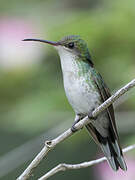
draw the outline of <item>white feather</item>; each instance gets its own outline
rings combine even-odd
[[[99,94],[91,88],[90,87],[86,82],[86,81],[85,77],[79,77],[78,74],[79,68],[75,60],[76,59],[76,55],[72,53],[68,50],[65,48],[61,46],[57,47],[60,56],[62,69],[63,73],[64,86],[67,97],[74,110],[77,114],[86,114],[90,112],[97,106],[100,104],[99,99]],[[92,83],[91,86],[93,86]]]

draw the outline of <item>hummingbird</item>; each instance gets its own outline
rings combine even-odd
[[[122,149],[121,148],[116,125],[114,112],[113,105],[110,105],[107,109],[102,112],[96,117],[92,117],[92,111],[95,109],[111,96],[110,91],[99,72],[96,70],[86,43],[80,36],[74,35],[69,35],[56,42],[52,41],[45,40],[39,39],[25,39],[22,41],[35,41],[49,44],[56,48],[60,57],[61,65],[63,76],[64,87],[67,98],[75,113],[75,120],[71,128],[72,132],[76,132],[75,124],[87,116],[89,117],[90,121],[87,125],[84,125],[93,139],[103,152],[108,162],[113,170],[116,171],[120,168],[125,171],[127,167],[123,157]]]

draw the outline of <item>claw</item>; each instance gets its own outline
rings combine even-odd
[[[94,117],[92,114],[92,113],[91,111],[88,115],[89,119],[96,120],[97,118],[98,117]]]
[[[76,115],[75,121],[74,122],[71,128],[71,130],[73,133],[77,131],[77,129],[75,127],[76,123],[78,123],[81,119],[79,115]]]
[[[73,133],[77,131],[77,130],[74,125],[71,127],[71,130]]]

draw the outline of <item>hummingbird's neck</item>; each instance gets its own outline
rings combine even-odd
[[[69,52],[59,51],[59,52],[61,63],[63,75],[64,77],[65,75],[70,73],[71,74],[75,74],[77,76],[83,76],[87,75],[92,67],[90,63],[87,61],[81,60],[80,57],[79,57],[76,55]]]

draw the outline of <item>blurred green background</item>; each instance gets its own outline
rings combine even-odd
[[[21,40],[25,38],[40,38],[50,40],[58,40],[64,36],[72,34],[79,35],[86,40],[96,67],[102,75],[113,93],[135,77],[135,0],[130,0],[126,1],[120,0],[73,0],[30,0],[28,1],[6,0],[0,2],[0,140],[1,144],[0,149],[0,179],[9,180],[13,180],[20,175],[30,162],[43,146],[45,140],[54,138],[72,125],[74,117],[74,113],[67,101],[63,88],[62,77],[59,58],[56,51],[50,46],[32,42],[22,42]],[[30,179],[36,179],[61,162],[72,163],[79,163],[85,161],[92,160],[100,156],[100,151],[84,129],[62,143],[58,145],[38,167]],[[135,137],[134,131],[135,123],[135,90],[131,90],[129,93],[119,100],[119,103],[115,103],[116,109],[116,120],[118,127],[122,147],[135,143]],[[49,179],[55,180],[82,179],[101,179],[102,173],[95,173],[96,166],[88,168],[72,171],[62,172]],[[134,160],[135,150],[127,154],[127,165],[129,156]],[[132,180],[129,176],[124,180]],[[129,173],[134,175],[134,170]],[[135,160],[133,163],[135,168]]]

